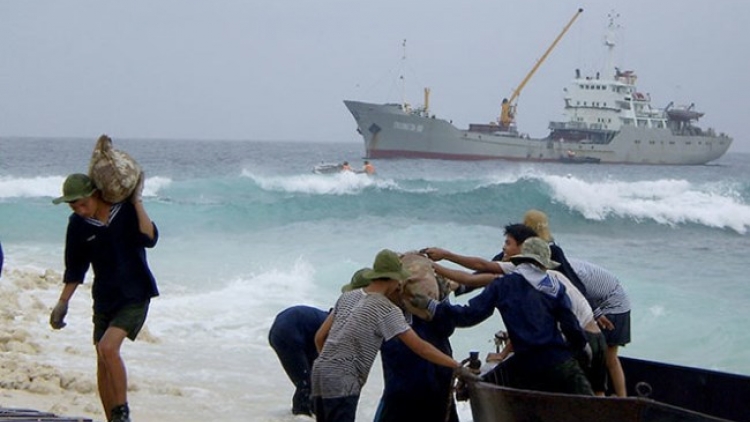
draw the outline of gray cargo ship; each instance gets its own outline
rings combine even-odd
[[[725,153],[733,141],[728,135],[697,127],[697,120],[704,114],[695,110],[693,105],[679,107],[671,104],[663,108],[652,107],[650,96],[639,91],[636,85],[637,77],[633,71],[622,71],[612,66],[614,51],[614,24],[610,20],[610,31],[604,42],[611,56],[607,67],[601,75],[582,76],[577,69],[570,87],[565,90],[564,121],[549,123],[550,134],[544,138],[531,138],[519,133],[512,119],[502,118],[488,124],[470,124],[468,129],[459,129],[449,121],[429,114],[427,105],[429,90],[425,90],[425,107],[412,108],[405,104],[377,104],[354,101],[343,101],[357,122],[357,129],[364,139],[367,158],[421,158],[459,160],[475,160],[498,159],[521,161],[642,164],[659,165],[701,165],[717,159]],[[503,117],[507,117],[505,100]]]

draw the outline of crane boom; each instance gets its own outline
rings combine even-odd
[[[501,115],[499,121],[502,126],[507,127],[514,121],[515,107],[514,101],[515,101],[526,84],[572,25],[578,17],[584,10],[580,7],[578,10],[544,53],[514,91],[509,99],[503,99]]]

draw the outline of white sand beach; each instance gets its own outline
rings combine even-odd
[[[26,408],[68,416],[81,416],[102,422],[104,418],[96,389],[95,353],[91,340],[91,324],[81,323],[90,321],[90,293],[88,285],[81,286],[74,299],[68,319],[77,321],[60,331],[53,331],[47,323],[50,309],[60,291],[61,274],[51,271],[39,274],[29,271],[5,271],[0,281],[0,321],[0,406],[8,408]],[[207,415],[206,410],[201,401],[187,395],[178,387],[156,380],[147,380],[135,375],[129,379],[129,399],[133,404],[132,415],[134,420],[168,422],[173,421],[196,420],[196,415]],[[160,341],[150,334],[147,326],[136,341],[155,344]],[[133,346],[125,344],[124,353]]]

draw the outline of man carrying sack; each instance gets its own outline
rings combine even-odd
[[[73,212],[69,218],[66,237],[64,285],[61,295],[50,316],[50,325],[57,330],[66,326],[65,318],[69,301],[78,286],[83,283],[89,267],[93,267],[94,277],[92,289],[94,320],[93,340],[97,354],[97,373],[98,389],[107,420],[113,422],[130,422],[130,413],[127,401],[127,381],[126,370],[120,351],[124,338],[134,340],[145,322],[151,298],[159,295],[155,280],[148,266],[145,249],[154,247],[158,239],[158,230],[146,212],[141,197],[143,186],[143,176],[141,172],[137,184],[126,201],[114,203],[107,201],[89,176],[82,174],[70,174],[63,183],[63,195],[53,200],[54,204],[67,203]]]

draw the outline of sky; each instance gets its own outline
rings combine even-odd
[[[750,151],[746,120],[750,42],[744,27],[750,24],[750,2],[743,0],[692,1],[688,0],[451,0],[205,0],[36,0],[0,0],[0,136],[95,137],[104,132],[115,138],[215,139],[362,142],[342,100],[423,103],[423,87],[431,88],[430,111],[464,129],[471,123],[486,123],[497,119],[502,98],[510,96],[579,7],[585,10],[521,92],[517,113],[518,130],[539,138],[546,135],[549,121],[562,119],[563,90],[572,80],[576,68],[591,76],[605,67],[606,51],[602,44],[610,13],[619,14],[615,64],[622,69],[636,71],[641,92],[649,93],[655,106],[692,103],[705,114],[700,124],[734,136],[732,151]]]

